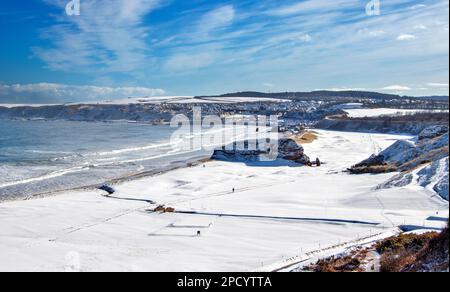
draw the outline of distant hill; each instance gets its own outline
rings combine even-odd
[[[424,96],[419,98],[424,99],[426,99],[438,101],[449,101],[449,96]]]
[[[322,99],[327,98],[335,100],[338,99],[365,99],[388,100],[392,100],[399,99],[403,100],[408,99],[422,99],[445,100],[449,100],[448,96],[413,97],[396,95],[365,91],[324,91],[302,92],[291,92],[269,93],[250,91],[243,92],[230,93],[214,96],[198,96],[195,98],[218,97],[249,97],[272,98],[278,98],[296,100],[303,100]]]

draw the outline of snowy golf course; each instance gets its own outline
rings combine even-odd
[[[445,225],[444,218],[448,218],[449,204],[429,189],[415,185],[399,188],[377,190],[376,187],[396,174],[366,175],[352,175],[342,172],[347,168],[390,146],[399,139],[413,139],[409,136],[323,131],[318,131],[318,140],[304,145],[305,151],[311,158],[319,157],[324,164],[320,168],[298,167],[274,163],[270,165],[258,166],[239,163],[213,161],[200,166],[172,171],[161,175],[127,182],[114,186],[117,192],[109,198],[101,191],[73,191],[33,200],[9,202],[0,205],[0,271],[252,271],[310,251],[384,232],[400,225],[415,226],[431,230],[438,229]],[[151,212],[158,204],[175,208],[176,212],[163,214]]]

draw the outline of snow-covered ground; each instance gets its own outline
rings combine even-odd
[[[448,114],[448,109],[447,111],[443,111],[435,110],[437,111],[410,109],[403,109],[381,108],[375,108],[371,109],[367,108],[348,108],[343,111],[347,112],[349,117],[354,118],[375,117],[389,115],[401,115],[412,114],[420,112],[447,112]]]
[[[9,108],[26,107],[36,107],[51,106],[55,106],[59,104],[10,104],[0,103],[0,107]]]
[[[404,224],[429,228],[442,228],[449,213],[449,204],[431,190],[415,185],[391,189],[375,189],[394,174],[353,176],[342,172],[348,167],[389,146],[399,139],[411,139],[405,136],[324,131],[318,131],[319,139],[312,143],[304,145],[306,153],[312,158],[319,157],[324,163],[322,168],[293,167],[278,165],[255,166],[228,162],[211,162],[203,166],[177,170],[157,176],[124,183],[116,186],[117,192],[114,198],[104,198],[101,191],[76,191],[40,199],[0,204],[0,271],[61,271],[65,270],[98,271],[251,271],[308,252],[375,234],[389,233],[393,227]],[[146,211],[155,207],[149,204],[149,200],[175,208],[182,213],[158,214]]]

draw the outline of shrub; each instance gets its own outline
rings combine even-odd
[[[400,253],[406,250],[412,252],[416,252],[423,248],[431,239],[437,236],[437,233],[433,232],[418,235],[416,234],[402,234],[398,236],[389,238],[376,244],[376,249],[378,253],[382,254],[388,252],[393,252]]]

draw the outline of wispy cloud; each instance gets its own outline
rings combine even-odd
[[[173,40],[179,39],[179,46],[174,48],[164,61],[162,69],[166,72],[177,74],[181,73],[185,74],[208,66],[217,62],[221,58],[218,58],[224,47],[222,40],[223,35],[227,35],[226,30],[234,23],[236,11],[233,5],[223,5],[207,11],[201,15],[194,25],[188,26],[188,30],[173,38]]]
[[[423,25],[416,25],[415,24],[414,29],[419,30],[426,30],[429,28],[427,26]]]
[[[213,54],[208,52],[201,52],[199,53],[194,53],[190,54],[182,53],[176,54],[170,57],[167,61],[164,67],[166,71],[173,72],[184,72],[193,70],[205,67],[213,63],[215,58]]]
[[[414,5],[409,8],[409,9],[413,10],[426,8],[428,6],[424,4],[416,4],[418,5]]]
[[[428,83],[427,85],[431,87],[449,88],[449,83],[436,83],[432,82],[434,83]]]
[[[314,89],[317,91],[324,91],[322,90],[329,91],[333,91],[337,92],[346,91],[366,91],[369,89],[365,88],[361,88],[343,87],[334,87],[336,88],[319,89]]]
[[[88,71],[100,73],[131,73],[152,60],[151,50],[146,41],[149,28],[144,25],[144,17],[156,9],[162,4],[162,0],[92,0],[82,2],[81,16],[71,17],[64,14],[55,17],[56,24],[42,31],[42,37],[48,41],[49,45],[36,47],[33,48],[34,54],[47,63],[48,67],[54,70],[71,70]],[[49,4],[60,8],[63,13],[65,5],[69,2],[63,0],[44,0]]]
[[[203,15],[197,25],[197,29],[196,33],[199,37],[206,36],[210,33],[214,31],[228,26],[232,24],[235,17],[235,11],[233,5],[225,5],[212,10]]]
[[[397,91],[409,91],[412,89],[408,86],[400,85],[392,85],[390,86],[389,86],[382,88],[382,90]]]
[[[156,89],[141,87],[117,87],[79,86],[48,83],[39,83],[35,84],[16,84],[10,85],[4,84],[0,84],[0,102],[5,103],[56,103],[82,101],[90,101],[106,99],[116,99],[132,97],[157,96],[165,95],[165,91],[161,89]]]
[[[406,41],[415,40],[418,38],[414,35],[410,34],[400,34],[397,38],[397,40],[402,41]]]
[[[335,10],[339,10],[357,7],[360,4],[358,0],[335,0],[331,1],[327,0],[308,0],[294,3],[290,5],[279,7],[268,11],[267,14],[275,16],[291,16],[291,15],[308,13],[317,12],[323,13]]]

